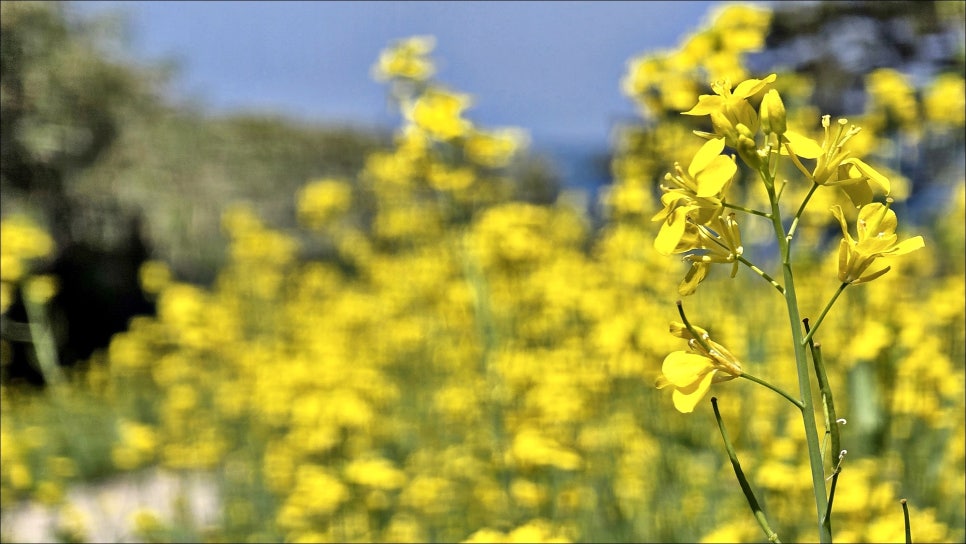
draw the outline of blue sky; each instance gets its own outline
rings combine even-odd
[[[565,142],[607,147],[612,123],[635,116],[631,102],[620,93],[619,82],[630,58],[645,51],[676,46],[685,35],[701,25],[717,2],[98,2],[83,2],[75,6],[86,13],[120,9],[129,16],[132,57],[145,60],[176,59],[180,69],[173,88],[180,94],[198,101],[210,112],[249,110],[270,111],[305,120],[392,128],[396,122],[387,106],[385,87],[371,78],[370,69],[380,50],[396,39],[421,33],[437,37],[438,79],[451,88],[473,95],[475,104],[467,116],[485,127],[519,126],[529,131],[536,148]]]

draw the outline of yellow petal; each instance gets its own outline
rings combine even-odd
[[[873,183],[881,189],[885,195],[889,194],[891,189],[889,180],[870,166],[859,159],[851,158],[842,162],[851,164]]]
[[[858,221],[859,229],[858,235],[860,240],[867,238],[894,234],[898,225],[896,213],[881,203],[872,203],[862,207],[859,213]]]
[[[715,372],[715,370],[707,374],[698,382],[689,387],[675,389],[672,394],[672,400],[676,409],[682,413],[691,413],[696,405],[705,395],[710,388]]]
[[[834,215],[839,222],[843,233],[843,236],[850,246],[855,244],[854,240],[851,236],[848,230],[847,224],[844,217],[841,207],[839,205],[835,205],[830,208],[831,213]]]
[[[732,93],[733,96],[737,98],[747,98],[756,94],[765,88],[770,83],[776,81],[777,75],[775,74],[771,74],[763,79],[749,79],[739,84]]]
[[[669,255],[673,254],[679,242],[683,236],[687,222],[686,217],[688,209],[681,206],[673,212],[663,224],[654,242],[654,246],[657,251],[664,255]]]
[[[842,190],[846,193],[852,203],[857,207],[863,206],[871,202],[873,198],[873,193],[867,182],[863,181],[862,182],[845,185],[841,185]]]
[[[725,142],[724,138],[717,138],[706,141],[695,155],[688,168],[688,172],[692,177],[703,170],[715,160],[720,154],[724,148]]]
[[[680,296],[688,296],[692,294],[696,291],[697,287],[706,277],[710,268],[710,264],[703,262],[693,262],[685,277],[679,285],[678,292]]]
[[[821,145],[814,140],[794,131],[787,130],[784,135],[793,151],[799,157],[813,159],[822,155],[823,151]],[[785,154],[784,147],[781,151]]]
[[[725,186],[731,181],[737,170],[737,166],[733,160],[722,155],[718,155],[696,178],[698,184],[696,195],[703,198],[715,196],[719,194]]]
[[[668,355],[665,359],[662,365],[662,373],[668,380],[672,384],[676,387],[686,387],[702,379],[705,374],[714,369],[713,363],[709,358],[695,353],[680,351],[676,351]]]
[[[889,255],[903,255],[922,248],[925,246],[923,236],[916,236],[916,237],[905,240],[897,244],[893,249],[888,252]]]
[[[694,115],[698,116],[703,115],[707,115],[722,108],[724,104],[722,97],[714,95],[700,95],[698,104],[694,106],[691,110],[681,113],[684,115]]]

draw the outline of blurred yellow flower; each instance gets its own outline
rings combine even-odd
[[[449,92],[440,88],[433,87],[427,90],[414,101],[404,112],[407,118],[417,126],[436,139],[445,141],[466,135],[472,129],[472,123],[462,118],[462,113],[470,104],[470,99],[467,95]]]
[[[927,89],[924,99],[924,111],[926,119],[931,123],[953,127],[962,127],[966,122],[966,81],[959,74],[941,74],[933,81]]]
[[[381,53],[376,64],[373,69],[373,74],[377,80],[385,80],[395,78],[404,78],[420,81],[425,80],[432,76],[435,71],[433,63],[427,56],[435,48],[435,37],[427,36],[414,36],[401,40]]]
[[[301,224],[313,229],[321,229],[328,225],[331,221],[349,210],[352,204],[352,188],[347,182],[337,179],[325,178],[308,183],[299,190],[296,198],[297,206],[297,215]]]
[[[349,463],[345,470],[345,476],[347,481],[361,485],[386,490],[397,489],[403,486],[406,481],[406,476],[402,471],[393,466],[391,462],[383,458],[374,458],[370,459],[357,459]]]
[[[512,158],[526,143],[526,136],[522,131],[515,129],[505,129],[497,131],[484,131],[476,130],[471,132],[466,141],[464,149],[467,158],[471,161],[482,166],[490,168],[497,168],[506,166]]]
[[[24,288],[24,295],[26,300],[31,303],[40,305],[45,304],[58,292],[58,280],[55,276],[49,275],[40,275],[38,276],[33,276],[27,279]]]

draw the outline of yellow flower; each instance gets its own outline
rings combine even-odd
[[[655,385],[660,389],[673,386],[672,400],[676,409],[682,413],[690,413],[710,388],[711,384],[730,380],[742,375],[741,363],[727,349],[712,340],[706,331],[698,327],[693,327],[694,331],[699,334],[700,340],[693,335],[683,323],[671,322],[670,331],[674,336],[688,340],[689,351],[674,351],[666,357],[662,366],[662,374]]]
[[[418,127],[434,138],[445,141],[466,135],[472,128],[472,124],[461,117],[463,112],[470,104],[469,96],[450,92],[437,88],[430,88],[416,100],[406,111],[406,117]]]
[[[381,53],[377,63],[373,68],[374,77],[379,80],[386,80],[394,78],[404,78],[419,81],[424,81],[434,74],[435,68],[431,60],[425,57],[435,48],[435,38],[431,36],[415,36],[400,41],[392,47],[385,50]]]
[[[298,191],[297,198],[297,215],[300,222],[310,228],[322,230],[335,219],[345,213],[351,208],[353,196],[351,185],[343,180],[331,178],[323,178],[307,184]]]
[[[786,118],[786,110],[778,91],[772,89],[765,94],[760,105],[760,120],[763,132],[767,134],[775,133],[779,136],[785,133],[787,129]]]
[[[737,148],[739,134],[738,129],[739,124],[743,125],[753,134],[757,132],[759,124],[758,115],[747,99],[762,91],[766,86],[776,80],[777,74],[771,74],[763,79],[750,79],[742,82],[732,91],[731,82],[727,80],[714,82],[711,86],[716,95],[700,95],[698,104],[683,115],[710,115],[715,134],[725,138],[727,144],[732,147]]]
[[[683,259],[691,263],[691,267],[678,288],[680,296],[687,296],[694,293],[698,285],[706,276],[712,263],[732,263],[731,278],[735,277],[739,263],[738,259],[743,253],[743,249],[740,232],[735,217],[735,213],[718,216],[708,225],[696,226],[686,234],[685,238],[694,250]]]
[[[936,77],[925,92],[924,103],[925,119],[931,124],[937,124],[942,128],[955,127],[962,127],[966,120],[966,81],[960,76],[956,74],[943,74]]]
[[[849,158],[849,151],[844,149],[845,144],[861,130],[852,124],[846,131],[847,119],[838,119],[838,132],[833,136],[830,126],[830,116],[826,115],[821,119],[825,134],[823,142],[820,146],[815,141],[793,131],[787,131],[785,135],[789,147],[797,157],[816,158],[817,162],[810,176],[813,182],[819,185],[832,187],[837,186],[842,188],[857,207],[871,202],[873,194],[872,185],[888,196],[891,189],[889,179],[858,158]]]
[[[886,205],[879,203],[867,204],[861,208],[857,222],[858,240],[853,239],[849,232],[841,207],[836,205],[830,210],[840,223],[844,236],[840,243],[838,276],[841,282],[856,284],[873,280],[886,273],[892,267],[888,266],[866,273],[877,258],[902,255],[924,247],[924,241],[921,235],[899,242],[895,232],[897,225],[896,215],[888,206],[892,201],[888,201]]]
[[[694,247],[681,243],[685,236],[688,225],[692,222],[699,225],[707,224],[715,219],[721,206],[724,193],[736,173],[737,169],[734,159],[720,154],[726,142],[722,137],[707,141],[694,157],[686,172],[676,162],[675,167],[677,175],[668,174],[664,177],[667,184],[661,187],[664,194],[661,199],[664,208],[653,217],[651,221],[664,221],[654,244],[658,252],[668,255],[689,250]]]

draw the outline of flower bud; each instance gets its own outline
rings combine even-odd
[[[765,94],[760,105],[760,120],[762,129],[764,133],[769,134],[773,133],[780,136],[785,133],[787,128],[786,121],[786,110],[779,94],[776,90],[772,89]]]
[[[736,131],[738,135],[736,146],[739,155],[748,166],[754,169],[760,168],[762,163],[758,152],[754,134],[748,127],[740,123],[736,127]]]

